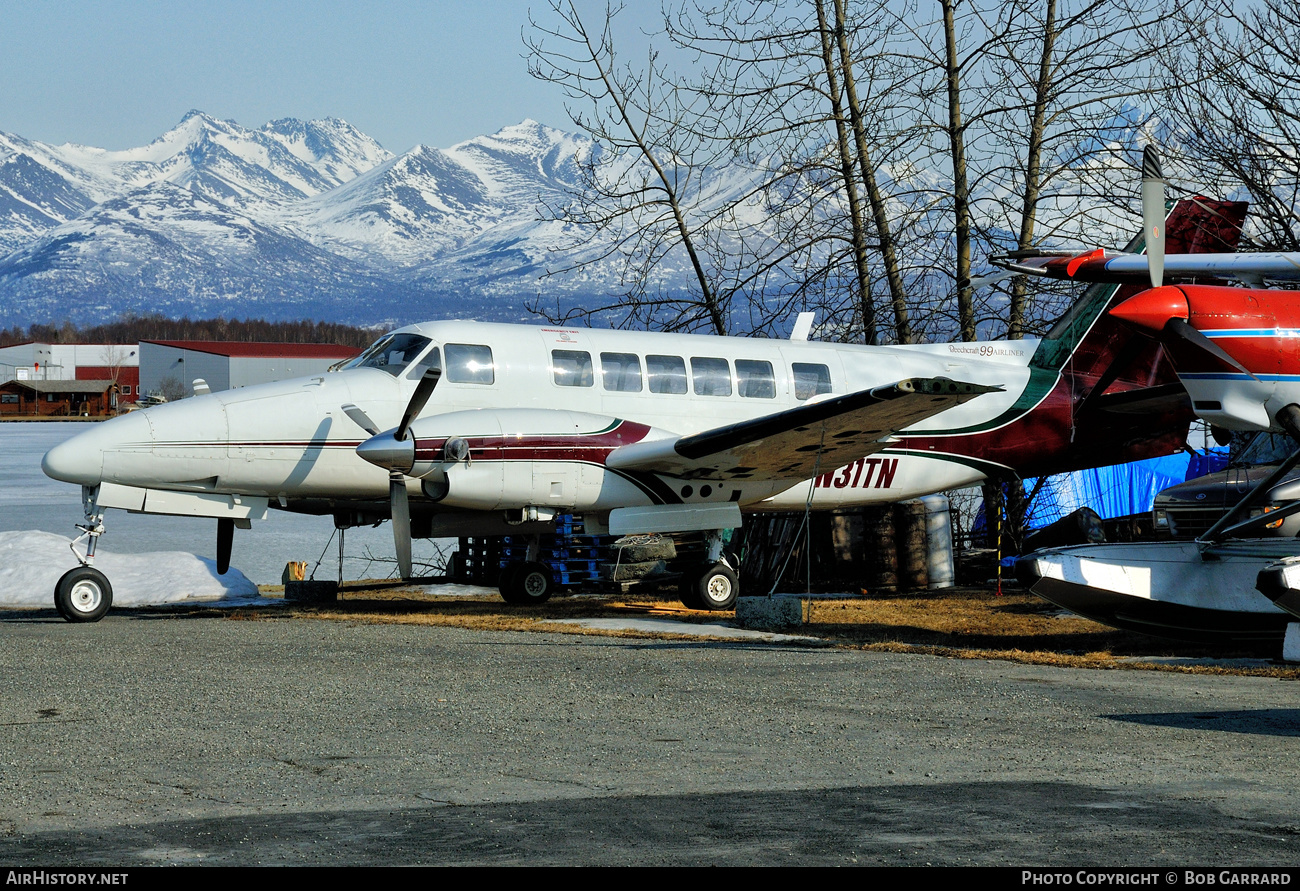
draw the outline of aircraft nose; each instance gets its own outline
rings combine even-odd
[[[102,481],[104,456],[106,452],[133,444],[150,444],[152,439],[148,421],[137,412],[95,424],[91,429],[74,436],[49,450],[42,459],[42,470],[52,479],[84,486],[96,486]]]
[[[1128,299],[1110,310],[1111,315],[1141,327],[1157,332],[1162,330],[1168,321],[1174,318],[1187,320],[1189,316],[1187,297],[1182,290],[1175,286],[1164,286],[1146,290]]]
[[[408,473],[413,469],[415,458],[415,446],[414,437],[410,435],[404,440],[397,440],[392,432],[384,432],[376,435],[358,445],[356,449],[357,454],[368,462],[387,470]]]

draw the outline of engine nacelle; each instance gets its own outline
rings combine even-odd
[[[473,410],[436,415],[412,422],[411,433],[415,443],[414,463],[407,475],[421,479],[424,495],[448,507],[484,510],[541,508],[559,511],[588,511],[649,502],[644,486],[634,481],[634,475],[612,471],[605,467],[605,456],[622,445],[670,436],[669,432],[607,416],[561,410],[512,409],[508,410]]]

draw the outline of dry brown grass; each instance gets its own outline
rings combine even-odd
[[[1278,658],[1280,643],[1256,646],[1183,643],[1119,630],[1063,613],[1040,599],[1013,587],[1001,596],[985,588],[954,588],[941,591],[898,596],[807,600],[804,625],[797,632],[839,647],[1099,669],[1128,668],[1214,674],[1254,675],[1288,679],[1300,679],[1300,668],[1279,664],[1240,666],[1222,660]],[[589,634],[641,637],[676,637],[680,635],[630,631],[610,632],[555,624],[551,621],[644,614],[668,615],[687,623],[708,623],[732,617],[730,613],[715,614],[683,609],[679,602],[656,596],[612,597],[593,596],[559,597],[537,608],[508,607],[496,596],[449,598],[428,595],[418,589],[352,583],[341,592],[339,601],[326,604],[289,603],[269,609],[237,610],[227,615],[234,620],[288,618],[446,626],[485,630]],[[1171,664],[1147,659],[1215,659],[1217,664]]]

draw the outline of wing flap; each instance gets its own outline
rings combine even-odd
[[[612,468],[655,472],[691,479],[803,479],[884,449],[890,436],[943,411],[1002,388],[954,381],[946,378],[910,378],[882,387],[824,399],[770,415],[685,436],[631,444],[616,448],[605,461]]]

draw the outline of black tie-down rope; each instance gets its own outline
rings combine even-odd
[[[804,555],[806,566],[806,594],[811,594],[812,545],[811,540],[810,514],[823,452],[826,429],[823,424],[817,453],[803,515],[800,526],[792,538],[787,550],[785,559],[773,580],[772,586],[767,595],[769,599],[773,598],[795,549],[794,544],[802,534],[804,538]],[[807,613],[804,617],[805,623],[810,619],[811,599],[805,599],[804,604]]]

